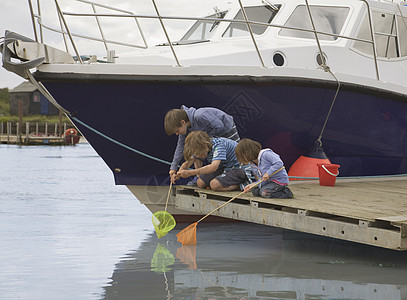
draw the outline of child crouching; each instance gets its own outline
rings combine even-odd
[[[246,176],[245,170],[241,168],[234,151],[238,143],[228,138],[218,137],[210,138],[206,132],[200,131],[192,131],[187,137],[185,141],[184,156],[186,161],[181,166],[179,170],[172,179],[173,182],[179,179],[180,177],[185,178],[192,176],[198,176],[197,185],[201,188],[209,187],[214,190],[225,191],[239,190],[242,186],[248,180]],[[196,169],[189,169],[196,160],[207,158],[209,164]]]
[[[293,198],[293,195],[291,191],[287,186],[289,181],[288,175],[284,167],[284,165],[279,155],[268,148],[263,150],[260,143],[249,139],[243,139],[237,144],[235,151],[238,161],[242,164],[250,164],[255,170],[255,175],[257,180],[263,179],[263,182],[258,186],[254,187],[255,183],[247,185],[244,190],[246,193],[251,190],[254,196],[258,196],[266,198]]]

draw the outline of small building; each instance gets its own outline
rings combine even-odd
[[[9,91],[10,97],[10,114],[15,115],[19,115],[19,108],[21,102],[22,110],[22,114],[25,115],[41,114],[42,115],[58,115],[59,113],[58,109],[48,101],[45,96],[42,95],[36,87],[27,81],[21,84],[13,89]]]

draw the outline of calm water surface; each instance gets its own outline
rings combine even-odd
[[[211,299],[407,299],[407,253],[392,251],[245,223],[223,224],[199,224],[197,228],[198,246],[182,246],[176,240],[175,234],[187,225],[180,224],[166,236],[158,241],[151,223],[151,213],[135,199],[124,186],[115,186],[109,169],[88,144],[80,144],[74,147],[52,147],[48,146],[26,147],[0,145],[0,299]]]

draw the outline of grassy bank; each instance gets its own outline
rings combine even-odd
[[[23,116],[23,123],[29,122],[32,123],[47,123],[51,124],[60,123],[60,119],[59,116],[54,116],[34,115],[31,115],[27,116]],[[13,115],[10,115],[6,116],[0,116],[0,122],[19,122],[19,116]],[[70,120],[64,115],[62,117],[62,123],[66,123],[71,124]]]

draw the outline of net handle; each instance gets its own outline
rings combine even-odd
[[[242,192],[238,194],[223,204],[213,210],[209,213],[204,216],[195,223],[198,223],[203,220],[210,215],[218,210],[232,201],[238,197],[245,193],[245,191],[242,191]],[[283,166],[278,170],[274,172],[270,175],[270,177],[274,175],[284,169],[285,167]],[[252,188],[256,187],[258,185],[265,180],[263,179],[262,179],[254,185],[253,186]]]
[[[172,183],[173,185],[172,181],[170,181],[170,185],[167,196],[165,208],[165,211],[167,211],[168,204],[171,190],[172,188]]]

